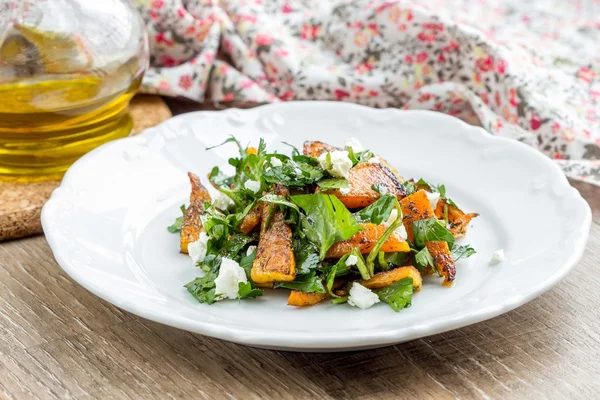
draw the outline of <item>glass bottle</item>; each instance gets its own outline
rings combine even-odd
[[[30,181],[59,178],[72,163],[85,153],[105,142],[128,135],[132,127],[132,120],[127,111],[129,102],[139,86],[148,62],[148,45],[143,23],[135,9],[125,0],[0,0],[0,180]]]

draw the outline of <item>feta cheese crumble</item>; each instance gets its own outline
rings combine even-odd
[[[351,147],[354,153],[357,153],[362,152],[365,150],[361,143],[355,138],[351,137],[345,139],[345,147]]]
[[[502,249],[500,249],[492,253],[490,260],[490,263],[493,264],[498,264],[505,260],[504,250]]]
[[[403,224],[394,230],[394,234],[399,237],[406,241],[408,237],[406,229],[404,225]]]
[[[213,202],[213,205],[220,210],[227,210],[230,206],[234,204],[234,203],[229,197],[224,194],[220,192],[219,193],[219,194]]]
[[[248,256],[255,252],[257,248],[257,246],[253,245],[252,245],[248,247],[246,254]]]
[[[319,156],[318,160],[322,168],[328,171],[333,177],[347,178],[349,170],[352,166],[352,162],[348,156],[348,152],[344,150],[345,151],[340,151],[336,150],[331,152],[325,152]]]
[[[215,280],[215,294],[226,298],[234,299],[239,297],[239,283],[247,283],[248,281],[244,269],[235,261],[228,258],[222,258],[219,274]]]
[[[351,189],[348,187],[344,187],[346,188],[340,188],[339,190],[342,195],[346,195],[350,193]]]
[[[188,244],[188,254],[194,263],[195,264],[204,261],[206,255],[207,249],[207,244],[209,237],[205,232],[201,232],[197,241],[192,242]]]
[[[347,266],[352,266],[357,264],[358,260],[357,256],[353,255],[349,255],[345,262],[346,267]]]
[[[366,162],[374,164],[378,164],[381,163],[381,159],[377,156],[371,158]]]
[[[382,223],[386,228],[390,226],[398,217],[398,214],[397,209],[394,208],[391,212],[387,220]]]
[[[249,180],[244,183],[244,187],[249,190],[257,194],[260,189],[260,182],[258,182],[253,180]]]
[[[270,164],[274,167],[281,167],[283,165],[282,161],[275,157],[271,157],[270,162]]]
[[[437,206],[437,204],[440,198],[440,193],[434,193],[426,192],[427,197],[431,205],[431,207],[435,210]]]
[[[363,309],[367,309],[380,301],[379,297],[369,289],[363,286],[356,282],[354,282],[349,292],[348,303],[353,306]]]

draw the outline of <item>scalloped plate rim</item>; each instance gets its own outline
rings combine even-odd
[[[61,184],[52,194],[42,211],[41,217],[46,239],[58,263],[70,277],[85,288],[99,297],[131,313],[150,320],[197,333],[237,343],[266,348],[299,351],[335,351],[363,349],[390,345],[459,328],[492,318],[514,309],[532,300],[550,289],[563,279],[582,257],[592,220],[590,206],[570,184],[558,166],[542,153],[523,143],[510,139],[492,135],[480,127],[472,126],[456,118],[432,111],[418,110],[374,109],[350,103],[322,102],[285,102],[264,105],[249,109],[230,109],[219,111],[197,111],[176,116],[156,126],[145,130],[136,136],[117,140],[99,147],[93,150],[74,163],[65,175]],[[59,237],[55,233],[51,224],[49,213],[59,197],[64,196],[65,188],[69,187],[72,175],[80,168],[84,168],[87,161],[119,142],[128,141],[134,146],[137,138],[160,134],[160,129],[177,121],[192,120],[199,115],[210,118],[209,114],[238,112],[245,113],[257,113],[266,110],[275,111],[280,107],[301,107],[306,106],[319,105],[329,107],[354,107],[368,113],[391,113],[401,115],[417,114],[424,115],[428,118],[440,118],[449,122],[460,124],[460,128],[470,134],[484,137],[486,141],[504,141],[527,151],[530,157],[536,157],[544,162],[552,172],[552,184],[568,188],[574,192],[570,195],[585,211],[581,229],[573,233],[575,247],[569,257],[554,274],[542,280],[530,291],[518,296],[514,296],[500,304],[472,311],[461,317],[459,321],[449,319],[431,322],[427,326],[420,325],[370,333],[361,332],[359,337],[350,336],[343,341],[330,337],[320,339],[299,335],[266,337],[253,329],[223,328],[217,323],[205,322],[162,313],[107,293],[80,273],[61,253]]]

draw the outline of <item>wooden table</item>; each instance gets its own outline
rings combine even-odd
[[[56,263],[44,238],[40,236],[0,244],[0,398],[311,398],[512,398],[600,398],[600,188],[578,183],[578,188],[592,206],[594,219],[587,248],[582,260],[572,273],[552,290],[522,307],[494,319],[457,330],[391,347],[361,352],[313,354],[279,352],[255,349],[208,338],[145,320],[124,312],[92,295],[69,278]],[[175,111],[190,110],[191,106],[179,105]]]

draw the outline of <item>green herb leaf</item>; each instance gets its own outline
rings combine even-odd
[[[296,267],[299,274],[303,274],[308,273],[312,270],[318,267],[320,262],[318,251],[314,244],[309,241],[305,239],[304,240],[297,238],[293,242],[294,254],[296,262]]]
[[[279,282],[275,283],[274,288],[280,288],[280,287],[294,290],[298,290],[307,293],[312,293],[316,292],[325,293],[325,288],[323,285],[322,278],[316,275],[316,273],[313,269],[310,273],[304,274],[300,274],[296,275],[296,280],[289,282]]]
[[[455,262],[462,258],[467,258],[477,253],[476,252],[473,248],[468,245],[464,246],[456,244],[452,247],[452,256]]]
[[[405,252],[396,252],[394,253],[385,253],[385,260],[389,267],[396,267],[404,265],[408,257],[409,253]]]
[[[358,223],[370,222],[376,224],[380,224],[388,219],[395,206],[396,197],[388,194],[383,196],[367,207],[353,214]]]
[[[181,231],[184,218],[184,217],[182,214],[182,216],[176,218],[173,224],[167,227],[167,230],[171,233],[176,233]],[[185,214],[185,205],[181,204],[180,209],[183,215],[184,214]]]
[[[238,294],[240,299],[251,298],[255,298],[262,295],[263,293],[264,292],[260,289],[256,288],[252,288],[252,286],[250,282],[245,282],[247,283],[240,282],[239,285]]]
[[[323,190],[329,190],[345,188],[349,188],[349,181],[343,178],[330,178],[328,179],[323,179],[317,182],[317,185]]]
[[[264,180],[269,183],[280,183],[288,187],[302,187],[314,183],[323,178],[324,172],[320,167],[304,162],[298,162],[288,159],[286,159],[282,166],[274,167],[265,170],[263,174]]]
[[[394,196],[394,202],[397,212],[398,217],[396,219],[386,230],[383,235],[379,238],[372,250],[370,252],[366,260],[366,265],[368,269],[370,277],[374,275],[374,262],[382,246],[388,238],[403,222],[402,210],[398,201]]]
[[[387,303],[396,312],[398,312],[402,309],[411,305],[413,290],[413,282],[412,278],[405,278],[389,286],[375,292],[381,301]]]
[[[301,215],[301,219],[302,228],[308,239],[319,247],[319,253],[320,259],[324,259],[327,251],[331,246],[334,243],[348,239],[360,230],[360,227],[349,211],[335,196],[323,194],[308,194],[306,195],[296,195],[291,197],[292,201],[306,212],[306,216]]]
[[[416,268],[421,272],[426,268],[424,267],[430,266],[434,268],[435,269],[436,268],[434,262],[434,261],[430,253],[427,248],[428,247],[425,247],[416,253],[414,258],[415,260]]]
[[[212,304],[215,300],[215,285],[214,281],[218,275],[212,272],[208,272],[202,277],[197,278],[194,280],[186,284],[185,286],[192,295],[195,298],[201,303],[205,303]]]
[[[419,249],[423,248],[428,241],[443,241],[447,242],[450,249],[452,249],[454,244],[454,237],[443,224],[442,222],[434,218],[429,219],[425,219],[414,221],[413,225],[413,229],[415,242],[415,246]]]

